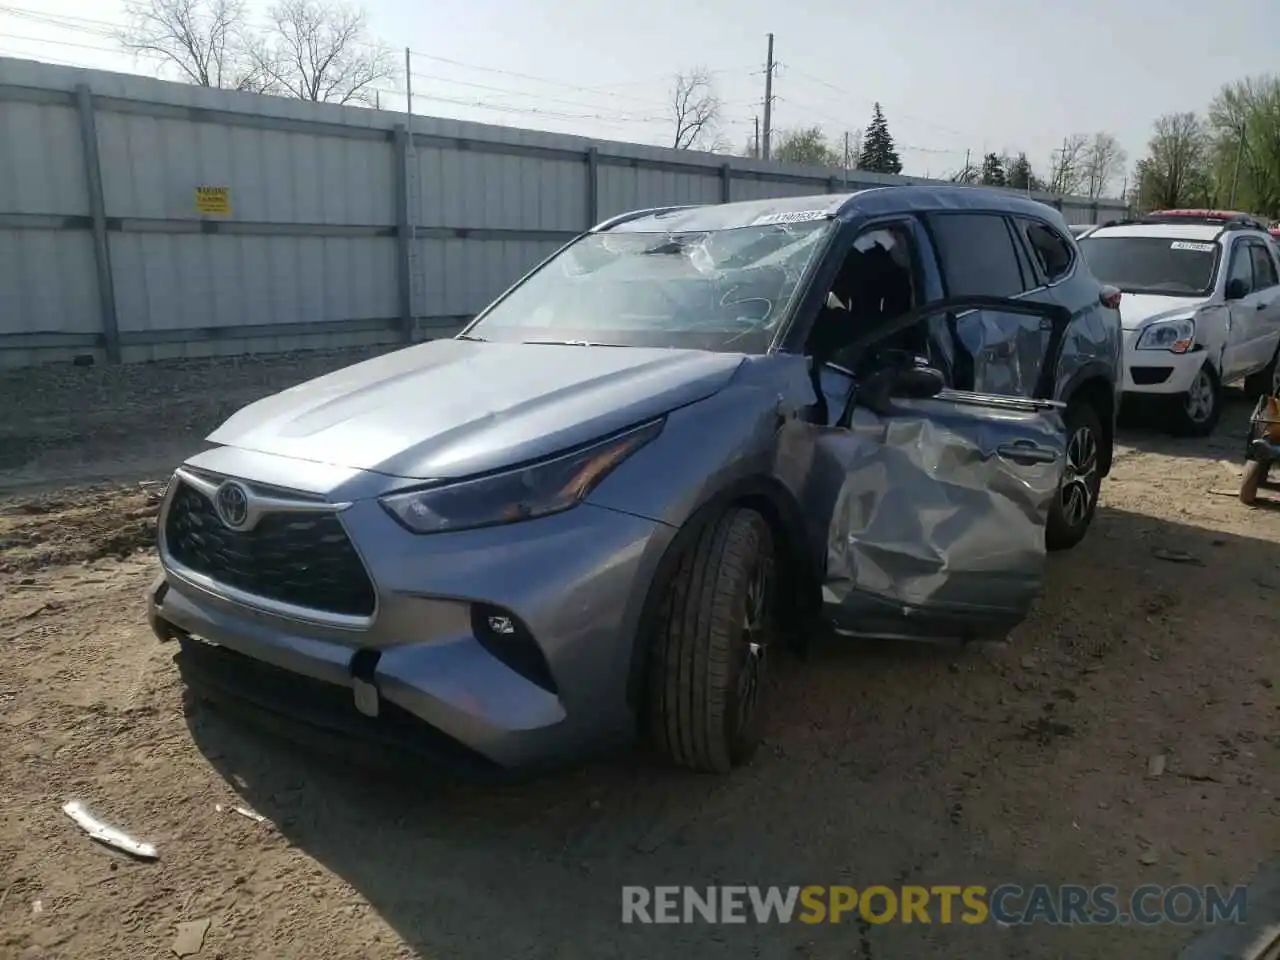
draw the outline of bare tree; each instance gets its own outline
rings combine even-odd
[[[139,57],[159,61],[161,69],[175,68],[186,81],[201,86],[262,92],[268,84],[248,55],[245,30],[245,8],[242,0],[147,0],[127,9],[128,24],[117,32],[117,40],[124,49]]]
[[[674,127],[673,147],[684,150],[707,147],[710,142],[719,142],[713,132],[721,110],[721,102],[715,94],[709,73],[705,69],[699,68],[687,73],[677,74],[671,93],[670,109]]]
[[[1124,172],[1127,156],[1115,136],[1105,132],[1097,132],[1085,149],[1082,159],[1082,186],[1086,196],[1095,199],[1102,196],[1113,181]]]
[[[1195,114],[1187,112],[1162,115],[1155,122],[1147,156],[1138,162],[1136,173],[1138,204],[1142,209],[1172,208],[1208,202],[1210,184],[1208,172],[1210,140],[1203,122]]]
[[[1062,148],[1053,152],[1048,190],[1059,195],[1077,195],[1083,188],[1085,177],[1085,159],[1089,139],[1083,134],[1074,134],[1065,139]]]
[[[370,38],[367,32],[367,14],[360,8],[324,0],[282,0],[269,11],[274,29],[268,35],[257,37],[250,49],[253,64],[270,82],[274,92],[304,100],[343,104],[376,102],[376,84],[395,78],[396,60],[387,46]]]

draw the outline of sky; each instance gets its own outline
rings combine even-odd
[[[1026,154],[1041,173],[1066,135],[1106,131],[1118,137],[1132,162],[1143,154],[1154,118],[1171,111],[1203,111],[1224,83],[1280,68],[1280,3],[1267,0],[1080,0],[1054,4],[1007,0],[807,0],[802,4],[753,0],[651,0],[628,4],[602,0],[443,0],[366,0],[371,36],[398,49],[409,45],[414,112],[617,140],[668,145],[673,132],[669,102],[674,75],[701,67],[708,72],[723,106],[720,132],[736,152],[745,147],[763,110],[767,34],[775,35],[774,131],[819,125],[838,149],[846,132],[866,127],[875,101],[881,103],[908,175],[948,176],[989,151]],[[118,51],[112,31],[126,20],[126,0],[0,0],[0,54],[84,67],[156,75],[154,65]],[[405,109],[403,77],[384,85],[383,108]],[[266,2],[254,7],[251,19],[266,21]]]

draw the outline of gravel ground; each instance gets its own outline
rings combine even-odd
[[[823,645],[807,663],[783,662],[768,744],[752,765],[723,780],[670,773],[641,756],[622,756],[521,788],[409,787],[306,754],[184,700],[168,647],[155,643],[144,624],[143,589],[157,568],[150,549],[157,488],[136,482],[162,476],[218,418],[242,402],[352,359],[347,355],[0,375],[0,404],[28,412],[0,426],[0,482],[22,490],[0,504],[0,861],[0,959],[168,957],[181,923],[209,923],[198,958],[645,958],[1058,958],[1169,958],[1195,931],[1184,926],[1030,927],[886,925],[633,927],[619,924],[621,884],[980,884],[984,883],[1231,884],[1251,877],[1280,841],[1280,770],[1274,601],[1280,578],[1280,509],[1243,507],[1230,496],[1240,479],[1239,435],[1249,408],[1238,399],[1225,415],[1222,437],[1182,442],[1127,430],[1094,530],[1078,550],[1052,558],[1045,598],[1008,644],[973,649],[869,643]],[[133,863],[90,842],[58,809],[70,797],[160,849],[157,863]],[[66,485],[105,475],[129,482]],[[238,805],[260,812],[264,823],[234,813]],[[1153,756],[1165,757],[1160,776],[1148,776]]]
[[[383,352],[388,348],[355,349],[106,366],[47,365],[0,372],[0,468],[0,492],[47,488],[67,484],[155,475],[164,476],[195,449],[210,430],[243,405],[281,389]]]

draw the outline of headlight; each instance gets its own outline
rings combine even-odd
[[[1149,350],[1162,350],[1180,354],[1189,351],[1194,343],[1195,329],[1194,319],[1188,317],[1158,321],[1146,327],[1141,334],[1136,345],[1136,349]]]
[[[659,419],[583,448],[523,467],[466,481],[386,496],[379,503],[402,525],[414,533],[426,534],[517,522],[566,510],[580,503],[619,463],[660,434],[664,421]]]

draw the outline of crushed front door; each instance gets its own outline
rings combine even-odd
[[[823,594],[826,616],[839,631],[860,636],[963,640],[1003,634],[1023,620],[1042,585],[1045,565],[1045,525],[1060,484],[1065,458],[1065,432],[1058,404],[1041,398],[1050,396],[1069,312],[1057,305],[967,297],[926,307],[894,322],[889,334],[936,311],[967,309],[981,301],[986,308],[1042,316],[1051,335],[1033,399],[944,391],[932,397],[882,396],[873,403],[853,398],[836,427],[819,429],[806,501],[829,517]]]

